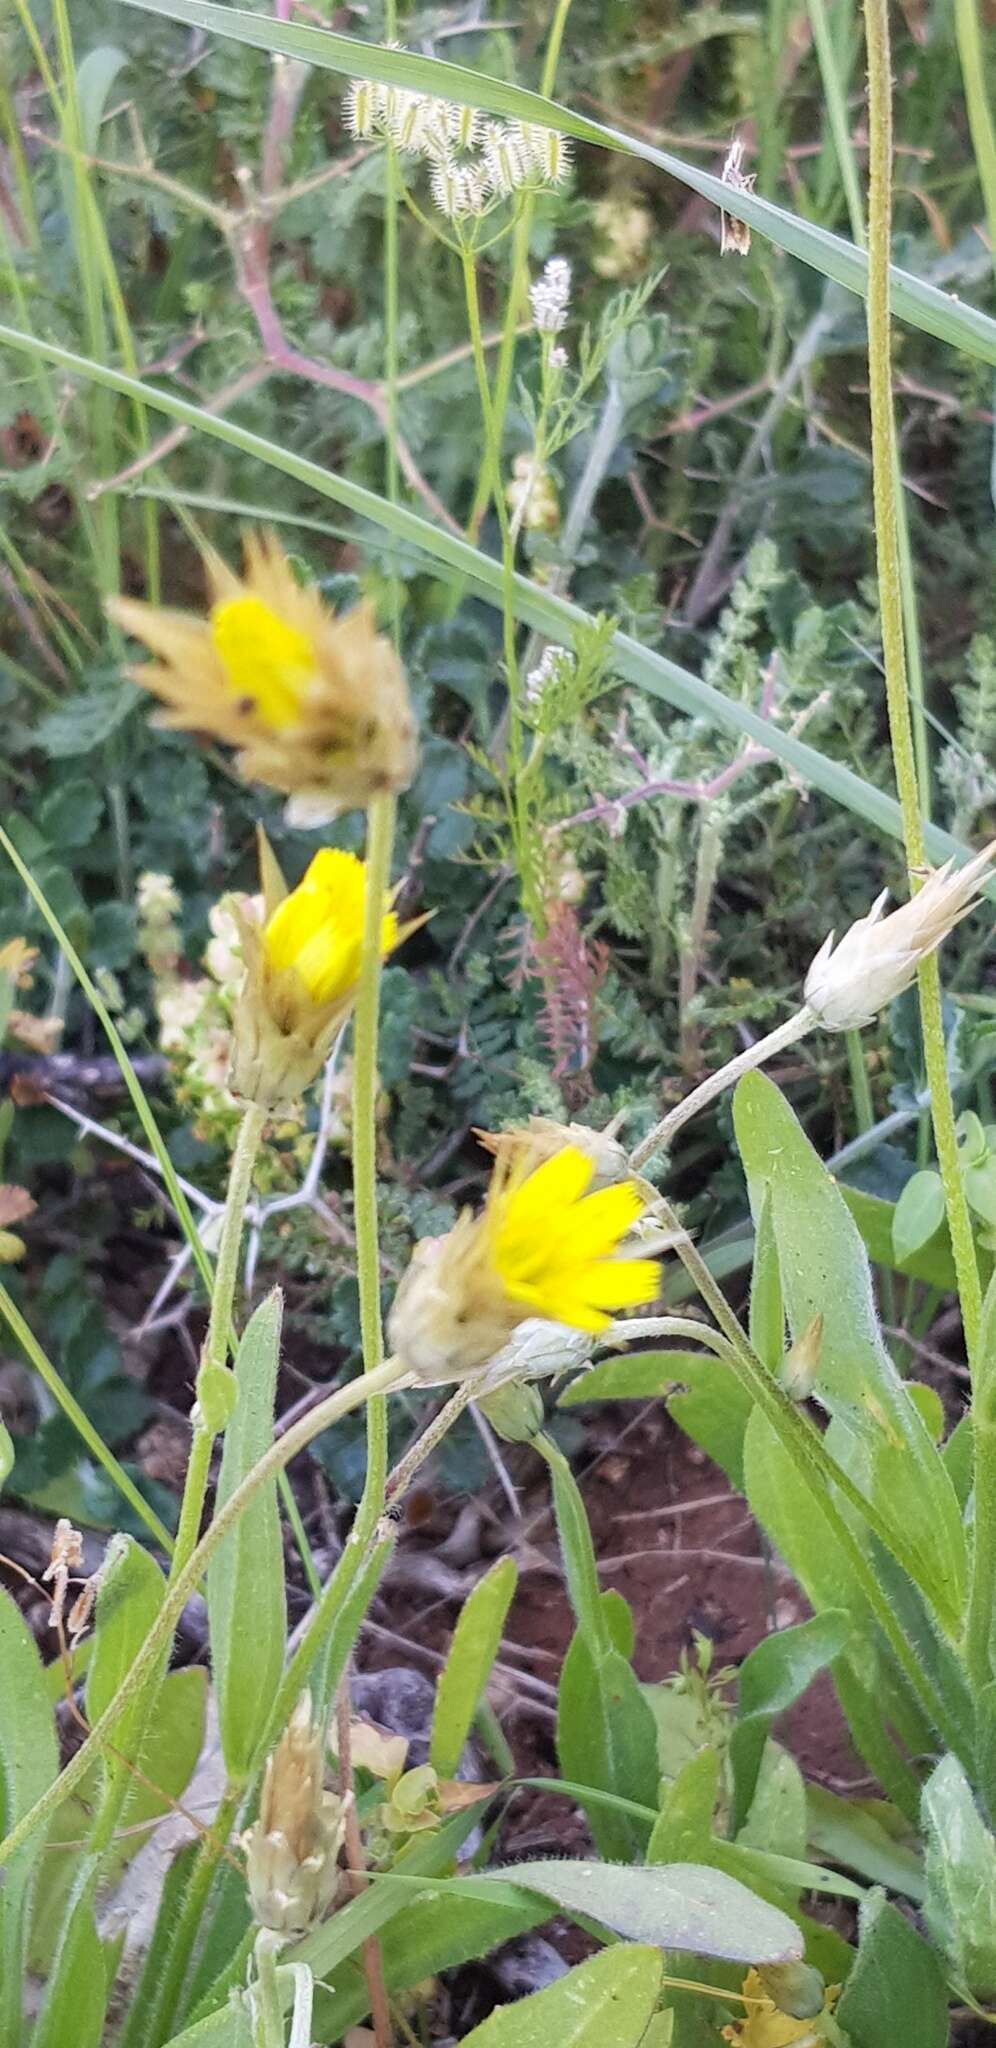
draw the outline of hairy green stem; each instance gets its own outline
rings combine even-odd
[[[724,1294],[669,1204],[660,1197],[657,1211],[674,1234],[677,1252],[697,1290],[733,1349],[731,1363],[740,1383],[768,1420],[804,1482],[816,1492],[821,1508],[903,1673],[949,1748],[964,1755],[964,1740],[900,1624],[868,1561],[867,1551],[836,1504],[835,1490],[859,1516],[931,1602],[947,1635],[955,1634],[959,1621],[940,1591],[924,1585],[923,1567],[867,1498],[827,1452],[819,1435],[810,1429],[789,1398],[782,1393],[752,1349]]]
[[[200,1370],[226,1370],[231,1322],[245,1212],[249,1196],[253,1170],[265,1122],[265,1112],[251,1103],[244,1112],[231,1162],[217,1263],[213,1286],[209,1321]],[[216,1433],[199,1400],[196,1408],[190,1456],[186,1473],[171,1578],[175,1578],[185,1565],[197,1541],[207,1487],[212,1449]]]
[[[377,1369],[383,1357],[376,1165],[376,1100],[379,1002],[382,955],[381,940],[385,898],[389,888],[395,817],[394,798],[378,797],[369,809],[364,920],[360,973],[354,1022],[353,1123],[352,1152],[357,1275],[363,1364],[367,1375]],[[367,1412],[367,1466],[364,1487],[353,1533],[362,1551],[382,1511],[387,1467],[387,1408],[382,1401],[371,1400]]]
[[[494,430],[500,454],[508,405],[511,393],[518,325],[526,300],[526,285],[530,238],[535,209],[535,196],[529,193],[524,200],[515,226],[511,248],[510,275],[505,314],[494,385]],[[571,0],[558,0],[545,52],[539,91],[544,96],[552,95]],[[476,540],[490,493],[489,458],[486,452],[480,467],[473,505],[467,528],[468,539]]]
[[[911,889],[919,885],[926,858],[908,694],[902,604],[902,578],[897,519],[897,455],[892,390],[890,291],[892,152],[891,54],[888,0],[865,0],[869,101],[869,219],[868,350],[874,509],[882,644],[890,733]],[[938,962],[934,956],[921,962],[918,972],[921,1024],[935,1140],[955,1264],[970,1367],[976,1354],[981,1320],[982,1298],[971,1222],[959,1168],[953,1104],[947,1070]],[[996,1584],[996,1556],[992,1565]]]
[[[808,1007],[804,1007],[707,1078],[667,1114],[634,1149],[629,1162],[634,1171],[639,1171],[655,1152],[666,1149],[677,1131],[711,1101],[735,1085],[744,1074],[757,1068],[781,1051],[799,1040],[815,1027],[816,1020]]]
[[[285,2035],[282,2003],[277,1978],[275,1937],[266,1929],[262,1929],[254,1947],[255,1983],[252,1989],[253,2021],[253,2048],[284,2048]]]
[[[157,2048],[171,2036],[174,2019],[218,1864],[224,1850],[244,1792],[242,1785],[229,1784],[222,1797],[209,1832],[202,1838],[170,1944],[169,1952],[153,2003],[145,2021],[145,2048]]]
[[[545,919],[537,865],[536,833],[531,829],[521,713],[522,689],[516,634],[515,576],[515,544],[504,489],[497,418],[488,379],[473,251],[466,244],[460,249],[473,362],[485,437],[485,460],[500,537],[503,650],[508,693],[507,772],[500,775],[520,885],[522,906],[533,930],[542,931]]]
[[[389,1357],[367,1374],[334,1391],[287,1430],[268,1450],[221,1506],[188,1559],[168,1588],[161,1610],[113,1698],[63,1772],[0,1843],[0,1869],[11,1855],[50,1815],[77,1786],[105,1745],[120,1717],[166,1651],[182,1611],[218,1547],[253,1498],[322,1432],[369,1398],[409,1386],[413,1382],[397,1360]]]
[[[399,501],[398,423],[399,335],[399,256],[398,213],[401,190],[397,151],[392,141],[386,147],[384,205],[384,391],[386,406],[384,425],[385,443],[385,483],[387,500],[393,505]],[[396,649],[400,648],[401,630],[401,581],[395,570],[390,579],[392,635]],[[386,0],[384,39],[390,44],[397,40],[397,0]]]
[[[996,264],[996,121],[994,121],[991,82],[987,82],[986,52],[983,46],[976,0],[954,0],[954,23],[971,137],[984,203],[993,257]]]

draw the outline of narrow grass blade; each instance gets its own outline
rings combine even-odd
[[[724,187],[719,177],[643,140],[588,119],[542,95],[447,61],[383,47],[317,28],[284,22],[210,0],[124,0],[124,4],[351,77],[365,77],[436,95],[495,114],[553,128],[583,142],[636,157],[666,172],[818,272],[862,297],[867,295],[868,265],[865,251],[755,194]],[[898,267],[892,266],[892,294],[894,314],[966,353],[996,365],[996,320]]]
[[[757,740],[804,781],[894,841],[902,841],[901,815],[896,800],[849,769],[704,682],[685,669],[619,631],[611,641],[615,673],[682,711],[742,738]],[[500,610],[502,602],[501,566],[491,557],[413,513],[291,451],[156,386],[140,386],[147,406],[248,454],[426,554],[436,567],[473,586],[485,602]],[[516,574],[510,599],[517,619],[559,643],[573,645],[578,628],[591,623],[581,608]],[[112,368],[5,325],[0,325],[0,345],[37,357],[66,371],[131,395],[137,381]],[[965,862],[971,850],[944,829],[925,822],[925,841],[932,860]],[[0,842],[15,857],[2,834]]]

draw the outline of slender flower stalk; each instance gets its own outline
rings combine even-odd
[[[379,1002],[382,955],[382,905],[388,889],[395,820],[393,799],[383,798],[369,809],[365,910],[354,1028],[352,1144],[356,1257],[364,1373],[375,1373],[383,1358],[376,1164],[376,1102]],[[388,1440],[386,1401],[373,1399],[367,1405],[367,1465],[363,1492],[350,1539],[357,1570],[383,1511],[387,1469]]]
[[[924,855],[907,687],[896,516],[896,447],[891,368],[890,285],[892,168],[892,66],[888,0],[864,0],[868,70],[869,194],[868,336],[873,485],[883,650],[890,730],[912,888]],[[921,1023],[935,1143],[955,1264],[968,1359],[975,1390],[979,1382],[982,1293],[971,1222],[960,1170],[953,1104],[948,1080],[939,971],[935,956],[923,960],[918,971]],[[978,1425],[974,1430],[975,1535],[965,1637],[965,1659],[974,1685],[984,1685],[994,1673],[990,1640],[996,1591],[996,1435]]]
[[[897,532],[896,483],[897,456],[892,394],[890,288],[892,164],[892,75],[888,0],[864,0],[869,90],[869,233],[868,336],[873,488],[883,653],[890,730],[911,889],[916,890],[925,855],[908,695],[901,594],[901,570]],[[918,970],[921,1022],[936,1148],[943,1185],[970,1366],[976,1357],[980,1333],[982,1298],[972,1227],[960,1173],[953,1106],[947,1072],[939,972],[936,958],[926,958]],[[994,1529],[994,1581],[996,1585],[996,1533]]]
[[[192,1442],[183,1491],[177,1537],[170,1569],[170,1583],[174,1582],[186,1564],[197,1541],[206,1493],[212,1448],[219,1427],[227,1419],[224,1387],[229,1377],[227,1358],[245,1212],[250,1193],[252,1176],[265,1122],[265,1112],[252,1103],[245,1110],[232,1158],[208,1326],[199,1374]]]
[[[111,1738],[115,1727],[168,1648],[181,1613],[222,1541],[261,1489],[274,1480],[313,1440],[371,1397],[401,1390],[414,1384],[398,1359],[388,1358],[370,1372],[337,1389],[292,1425],[268,1450],[218,1510],[183,1567],[170,1584],[157,1617],[108,1706],[93,1725],[88,1736],[56,1780],[0,1841],[0,1867],[76,1788]]]
[[[803,1037],[814,1028],[816,1020],[807,1005],[705,1080],[657,1123],[630,1155],[630,1166],[638,1172],[656,1152],[667,1150],[677,1132],[707,1104],[735,1085],[744,1074],[757,1068]]]

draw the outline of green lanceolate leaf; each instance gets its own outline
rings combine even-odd
[[[101,2042],[109,1988],[105,1955],[97,1930],[93,1903],[97,1874],[96,1859],[88,1858],[82,1864],[71,1895],[49,1986],[30,2041],[33,2048],[98,2048]]]
[[[657,1949],[634,1946],[610,1947],[573,1969],[553,1985],[494,2013],[466,2037],[466,2048],[548,2048],[551,2041],[565,2048],[640,2048],[659,1997],[663,1968],[662,1959]]]
[[[777,1244],[773,1219],[773,1203],[770,1189],[765,1186],[757,1216],[749,1307],[749,1335],[753,1349],[772,1375],[777,1372],[785,1350],[785,1313]]]
[[[148,407],[272,467],[320,496],[342,505],[421,552],[440,569],[474,589],[485,602],[499,609],[504,601],[501,564],[463,540],[409,511],[297,454],[191,402],[54,343],[0,324],[0,344],[144,403]],[[709,725],[758,742],[803,780],[896,842],[903,841],[902,817],[897,801],[836,760],[831,759],[787,729],[772,725],[736,697],[730,697],[623,632],[614,633],[610,641],[613,672],[691,716],[703,718]],[[568,647],[594,624],[589,614],[517,573],[508,592],[512,611],[518,620]],[[970,859],[970,849],[944,829],[924,821],[925,846],[933,861]]]
[[[93,1646],[85,1693],[88,1720],[94,1724],[115,1696],[160,1611],[165,1591],[164,1577],[152,1558],[130,1537],[119,1535],[111,1539],[102,1570],[95,1608]],[[155,1692],[146,1685],[117,1723],[112,1751],[107,1754],[105,1766],[109,1784],[132,1783],[127,1763],[137,1761]]]
[[[647,1852],[647,1862],[653,1864],[707,1860],[706,1851],[710,1842],[718,1797],[721,1759],[718,1749],[706,1746],[688,1760],[664,1791],[661,1811],[653,1829]]]
[[[536,1439],[536,1447],[550,1468],[557,1529],[569,1595],[580,1630],[586,1637],[593,1654],[606,1650],[610,1642],[602,1606],[596,1559],[589,1524],[581,1495],[566,1458],[547,1438]]]
[[[539,1893],[571,1916],[596,1922],[626,1940],[747,1963],[782,1962],[800,1959],[804,1945],[797,1926],[786,1914],[756,1898],[746,1887],[722,1872],[694,1862],[638,1867],[590,1861],[550,1861],[525,1862],[495,1876]],[[487,1874],[476,1883],[491,1882]]]
[[[558,1695],[557,1749],[561,1772],[571,1781],[646,1807],[654,1804],[658,1776],[656,1723],[651,1709],[627,1657],[613,1644],[596,1651],[589,1637],[580,1626],[564,1658]],[[603,1856],[627,1858],[644,1853],[649,1827],[638,1819],[593,1802],[584,1805],[593,1836]]]
[[[897,1265],[902,1266],[922,1251],[942,1228],[946,1216],[943,1187],[939,1174],[932,1170],[924,1170],[911,1176],[902,1191],[894,1209],[892,1220],[893,1249]]]
[[[817,1612],[844,1610],[850,1616],[856,1641],[861,1643],[857,1683],[868,1679],[872,1693],[861,1692],[859,1704],[865,1711],[873,1752],[852,1722],[852,1735],[861,1754],[906,1812],[915,1811],[915,1782],[886,1730],[881,1701],[876,1699],[881,1677],[878,1655],[873,1648],[873,1624],[864,1595],[855,1578],[851,1565],[822,1511],[818,1494],[801,1478],[765,1416],[755,1411],[746,1430],[744,1460],[745,1493],[752,1511],[788,1564]],[[846,1651],[834,1672],[838,1682],[849,1673]]]
[[[948,1617],[959,1614],[964,1596],[966,1561],[964,1534],[954,1488],[921,1417],[885,1347],[877,1319],[868,1260],[856,1226],[838,1190],[779,1090],[764,1076],[753,1073],[740,1082],[734,1101],[734,1121],[754,1214],[759,1215],[768,1191],[790,1330],[794,1342],[818,1314],[823,1318],[821,1354],[815,1397],[839,1426],[831,1439],[836,1457],[898,1537],[907,1556],[918,1559],[918,1582]]]
[[[58,1758],[52,1713],[46,1692],[43,1670],[35,1642],[12,1599],[0,1588],[0,1827],[5,1834],[36,1803],[57,1776]],[[0,1891],[0,2048],[20,2048],[25,2028],[22,2011],[23,1970],[31,1889],[37,1859],[45,1844],[41,1832],[10,1859]]]
[[[996,1990],[996,1840],[979,1813],[966,1774],[955,1757],[947,1756],[939,1762],[923,1790],[923,1821],[927,1837],[926,1860],[927,1890],[924,1913],[929,1930],[947,1956],[958,1979],[977,1995],[988,1999]]]
[[[206,0],[125,0],[149,12],[351,77],[367,77],[478,107],[493,114],[553,128],[576,139],[636,157],[661,169],[826,277],[863,297],[868,292],[867,252],[751,192],[730,190],[718,177],[646,142],[578,115],[556,101],[466,67],[337,35],[327,30],[277,20]],[[897,316],[980,359],[996,365],[996,321],[893,265],[891,276],[892,305]]]
[[[851,1622],[845,1611],[829,1609],[800,1625],[784,1629],[763,1639],[741,1664],[738,1676],[739,1694],[737,1719],[731,1738],[730,1753],[734,1779],[734,1794],[731,1831],[735,1836],[745,1824],[754,1798],[767,1737],[775,1717],[796,1703],[816,1676],[843,1651],[851,1634]]]
[[[882,1894],[873,1895],[861,1912],[858,1957],[845,1985],[835,2017],[852,2048],[885,2048],[885,2043],[902,2042],[904,2048],[945,2048],[949,2038],[948,2001],[943,1972],[936,1955],[905,1918]]]
[[[222,1749],[228,1776],[237,1782],[249,1776],[282,1672],[286,1634],[286,1600],[277,1486],[275,1480],[258,1492],[220,1544],[208,1568],[208,1607],[212,1668],[217,1696]],[[283,1298],[275,1289],[255,1312],[240,1341],[234,1367],[237,1389],[235,1409],[226,1431],[217,1494],[218,1507],[223,1505],[272,1443]]]
[[[442,1778],[453,1778],[499,1647],[507,1615],[517,1586],[518,1573],[513,1558],[504,1558],[482,1577],[465,1602],[455,1629],[447,1660],[438,1684],[432,1722],[429,1761]]]
[[[810,1847],[847,1869],[853,1870],[871,1884],[884,1886],[921,1904],[925,1889],[922,1859],[915,1845],[914,1830],[895,1806],[881,1799],[856,1800],[844,1798],[813,1782],[807,1786],[807,1830]]]

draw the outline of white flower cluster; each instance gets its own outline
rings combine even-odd
[[[565,664],[573,668],[573,658],[567,649],[561,646],[550,644],[545,648],[539,662],[527,675],[525,682],[525,695],[528,702],[537,703],[543,695],[547,687],[562,671]]]
[[[356,139],[388,138],[401,153],[422,157],[430,164],[432,197],[439,210],[450,220],[483,215],[492,205],[524,187],[559,184],[567,174],[570,160],[568,139],[556,131],[518,122],[485,121],[479,110],[370,80],[353,80],[343,102],[347,125]]]
[[[566,259],[558,257],[548,259],[541,276],[530,288],[529,293],[535,327],[538,332],[551,335],[561,332],[566,323],[569,306],[571,282],[571,267]]]

